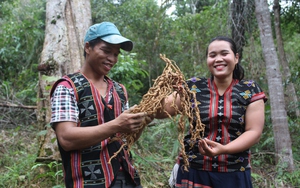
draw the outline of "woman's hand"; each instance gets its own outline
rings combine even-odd
[[[225,148],[222,144],[212,141],[206,138],[199,140],[198,145],[199,143],[199,152],[203,155],[207,156],[212,157],[222,154],[224,154]]]
[[[169,72],[169,76],[168,76],[171,81],[172,79],[172,84],[171,82],[174,91],[177,91],[178,93],[182,92],[183,88],[184,90],[183,85],[183,77],[179,74],[171,72],[170,74]]]

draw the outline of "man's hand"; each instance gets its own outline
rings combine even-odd
[[[118,132],[121,133],[128,133],[138,131],[146,120],[147,115],[145,112],[135,113],[131,113],[130,110],[132,109],[129,109],[125,111],[116,118],[115,121],[117,121],[119,126],[118,127]]]

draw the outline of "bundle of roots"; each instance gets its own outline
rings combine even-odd
[[[163,112],[167,114],[170,118],[178,124],[178,139],[180,143],[180,154],[184,162],[184,168],[187,172],[187,167],[189,166],[189,162],[188,157],[185,152],[184,140],[184,136],[188,129],[191,136],[190,147],[193,147],[197,140],[203,137],[205,125],[201,123],[200,114],[199,108],[197,106],[197,102],[196,97],[194,92],[190,91],[185,82],[184,76],[178,67],[175,62],[169,59],[164,55],[160,55],[160,57],[166,64],[166,65],[161,75],[155,80],[153,85],[148,91],[142,98],[141,102],[131,111],[132,113],[145,112],[151,117],[155,117],[157,112]],[[121,148],[112,156],[110,160],[118,155],[118,154],[126,145],[128,153],[135,141],[139,131],[121,134],[113,140],[126,141],[122,143]],[[165,103],[163,101],[170,95],[174,95],[174,100],[171,105],[175,110],[177,115],[172,117],[168,112],[164,111],[164,107]],[[179,110],[175,103],[175,99],[180,96],[181,108]],[[148,125],[146,121],[142,123],[141,129],[144,129]]]

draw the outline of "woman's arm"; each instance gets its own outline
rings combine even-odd
[[[245,116],[245,124],[246,122],[245,132],[240,136],[233,141],[225,145],[206,139],[200,140],[199,143],[199,150],[202,155],[212,156],[211,157],[222,154],[231,154],[238,153],[244,151],[248,149],[259,141],[264,127],[265,115],[265,107],[263,99],[256,101],[248,105]]]
[[[173,93],[165,98],[163,102],[162,100],[162,108],[159,108],[154,116],[154,118],[159,119],[163,119],[169,117],[168,114],[171,116],[177,115],[176,114],[176,109],[177,109],[181,110],[182,108],[180,100],[180,96],[177,94],[176,93],[178,92],[173,92]]]

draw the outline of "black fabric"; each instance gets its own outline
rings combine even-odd
[[[114,181],[114,182],[110,188],[142,188],[142,186],[140,185],[136,186],[134,182],[132,182],[132,181],[128,174],[127,175],[124,171],[120,171],[117,175],[117,176]]]
[[[105,150],[102,148],[101,143],[95,145],[85,149],[79,151],[75,151],[67,152],[62,149],[59,143],[58,144],[61,155],[63,162],[65,173],[65,181],[66,187],[70,187],[70,188],[74,186],[74,181],[72,175],[73,174],[71,164],[71,155],[76,154],[82,156],[79,163],[84,181],[84,188],[90,188],[94,187],[101,188],[105,188],[105,182],[107,181],[104,176],[105,172],[104,171],[99,157],[101,153],[107,150],[109,154],[109,156],[113,156],[119,149],[121,145],[118,141],[115,141],[107,144]],[[53,91],[59,82],[64,81],[68,81],[74,87],[74,92],[78,95],[78,99],[77,104],[79,109],[79,118],[81,127],[93,126],[97,126],[99,124],[98,119],[98,113],[95,102],[94,98],[89,81],[80,73],[75,73],[66,76],[54,84]],[[120,171],[121,164],[124,170],[128,171],[128,165],[126,160],[121,160],[125,155],[123,150],[118,154],[119,155],[111,160],[112,169],[114,176]],[[104,122],[112,121],[115,117],[114,110],[107,107],[108,104],[102,99],[102,103],[104,106]],[[121,101],[123,106],[126,104],[123,104],[126,100],[124,92],[121,91],[122,87],[118,85],[118,88],[117,92]],[[134,181],[138,184],[140,184],[140,180],[136,173],[134,175]],[[110,106],[114,107],[114,100],[113,97],[109,102]],[[118,84],[114,81],[114,87]]]

